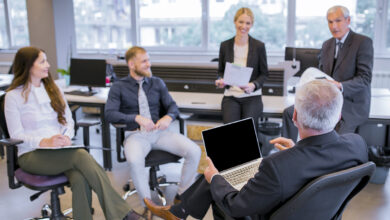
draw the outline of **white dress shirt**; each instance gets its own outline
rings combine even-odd
[[[39,148],[39,144],[43,138],[49,138],[54,135],[61,134],[67,135],[71,139],[74,134],[74,122],[72,118],[72,115],[62,91],[60,90],[66,106],[65,109],[66,126],[59,123],[57,118],[57,114],[51,106],[50,103],[51,101],[44,87],[43,83],[41,83],[40,87],[31,86],[27,101],[25,99],[22,95],[22,86],[21,86],[6,93],[4,110],[9,134],[11,138],[20,139],[24,141],[22,144],[18,145],[18,156],[36,149]]]

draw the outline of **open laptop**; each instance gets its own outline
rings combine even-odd
[[[207,155],[209,156],[220,173],[233,187],[239,190],[245,185],[250,178],[252,178],[257,171],[261,161],[261,153],[258,142],[257,135],[252,117],[246,119],[240,120],[217,127],[202,131],[203,139]]]

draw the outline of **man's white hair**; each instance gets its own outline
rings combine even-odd
[[[334,13],[335,12],[339,9],[342,11],[344,18],[346,18],[350,17],[350,14],[348,8],[344,7],[346,6],[339,5],[335,5],[337,6],[334,6],[328,9],[327,13],[327,17],[330,13]]]
[[[334,84],[327,81],[323,79],[318,79],[309,82],[298,87],[295,98],[295,107],[297,114],[297,122],[305,128],[313,129],[319,131],[327,132],[333,130],[335,126],[338,122],[340,118],[343,103],[343,99],[342,95],[340,91]]]

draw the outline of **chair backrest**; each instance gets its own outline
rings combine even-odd
[[[315,179],[310,182],[271,215],[270,220],[316,219],[317,220],[341,219],[342,214],[344,209],[350,200],[367,185],[368,182],[375,169],[375,164],[372,162],[369,162],[347,169],[322,176]]]
[[[0,96],[0,128],[2,132],[5,137],[5,138],[9,138],[9,134],[7,129],[6,120],[5,122],[4,106],[5,96],[5,92],[4,94]]]
[[[19,168],[19,167],[17,163],[17,147],[13,146],[7,146],[7,157],[6,155],[7,161],[7,171],[9,186],[12,189],[18,188],[22,185],[16,181],[15,178],[15,170]],[[4,94],[0,96],[0,128],[2,131],[5,138],[10,138],[7,127],[5,118],[4,109],[5,94]]]

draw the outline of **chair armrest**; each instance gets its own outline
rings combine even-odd
[[[126,160],[126,159],[122,154],[123,150],[124,151],[122,147],[124,139],[125,128],[128,126],[125,124],[115,123],[111,124],[116,128],[116,142],[117,160],[119,162],[125,162]]]
[[[2,139],[0,140],[0,144],[2,144],[6,146],[6,147],[15,145],[23,143],[23,141],[18,139],[6,138],[8,139]]]
[[[117,129],[122,129],[123,127],[123,129],[127,127],[127,125],[125,124],[115,123],[111,124]]]
[[[2,139],[0,140],[0,144],[4,145],[8,149],[6,150],[7,158],[7,174],[8,178],[9,186],[11,189],[15,189],[21,187],[22,184],[16,181],[15,176],[15,171],[17,168],[17,146],[15,145],[23,143],[23,141],[18,139],[14,139],[8,138],[6,139]]]
[[[96,125],[99,125],[100,123],[100,121],[92,120],[79,120],[81,121],[77,122],[77,125],[81,127],[88,127]]]

